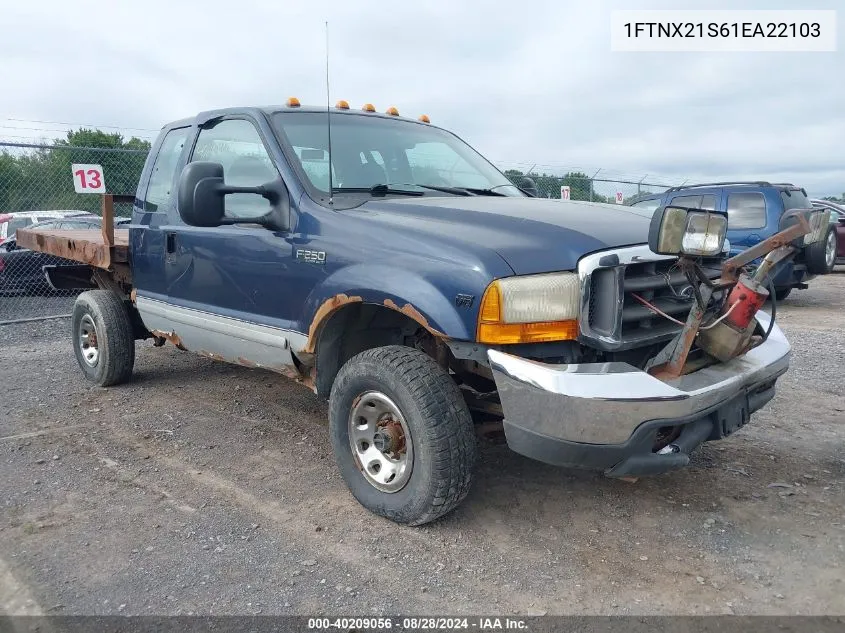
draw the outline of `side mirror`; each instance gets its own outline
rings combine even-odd
[[[527,194],[532,197],[538,197],[539,195],[536,183],[532,178],[528,177],[523,177],[520,181],[518,186],[521,190]]]
[[[281,179],[255,187],[243,187],[225,185],[223,166],[218,163],[199,161],[186,164],[180,176],[177,195],[177,207],[181,218],[188,225],[204,227],[212,227],[235,224],[259,224],[273,230],[286,231],[290,229],[289,202],[286,187]],[[260,195],[271,203],[271,210],[265,215],[253,218],[225,218],[225,195],[243,193]]]

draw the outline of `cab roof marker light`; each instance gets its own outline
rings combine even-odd
[[[362,107],[362,111],[369,112],[376,112],[376,109],[374,105],[370,103],[365,103]]]
[[[386,114],[393,116],[399,116],[399,112],[397,108],[395,106],[391,106],[386,110]]]
[[[430,123],[430,119],[428,115],[424,114],[423,114],[419,116],[419,121],[426,123]]]
[[[347,110],[350,108],[349,103],[345,100],[338,100],[336,104],[336,109],[340,109]]]
[[[300,102],[298,98],[296,97],[289,97],[286,102],[286,106],[289,107],[295,108],[296,107],[300,107]]]

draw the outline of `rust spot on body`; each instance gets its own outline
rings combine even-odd
[[[312,353],[316,350],[317,335],[320,325],[324,322],[327,317],[341,307],[350,303],[359,303],[363,301],[362,297],[358,296],[349,296],[345,294],[338,294],[328,299],[321,304],[315,313],[309,328],[307,343],[303,351],[307,353]]]
[[[386,307],[402,313],[414,320],[430,333],[436,337],[441,338],[446,338],[446,335],[438,330],[430,326],[425,316],[415,308],[412,304],[408,303],[401,307],[399,307],[392,299],[387,299],[383,302]]]
[[[156,330],[152,330],[151,333],[154,337],[168,341],[175,345],[179,350],[187,351],[187,349],[183,344],[179,336],[174,332],[167,332]]]

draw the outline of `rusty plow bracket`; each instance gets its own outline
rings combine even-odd
[[[791,243],[796,239],[810,232],[811,228],[804,214],[797,214],[798,223],[768,238],[725,261],[722,266],[721,276],[716,285],[712,287],[703,283],[698,287],[705,309],[696,302],[689,314],[683,330],[656,355],[647,373],[663,380],[676,378],[684,374],[688,356],[702,323],[709,302],[715,290],[729,288],[736,284],[742,267],[760,257],[767,256],[760,268],[763,272],[759,275],[755,274],[755,279],[761,281],[773,266],[796,252]]]

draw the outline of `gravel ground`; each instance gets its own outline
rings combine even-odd
[[[791,296],[779,310],[779,320],[794,346],[792,370],[780,381],[778,395],[745,429],[725,441],[704,445],[688,470],[628,483],[532,462],[499,445],[483,443],[476,485],[463,505],[439,522],[419,528],[401,527],[368,514],[350,496],[336,472],[325,427],[326,404],[304,388],[266,372],[221,364],[172,348],[139,344],[133,384],[109,389],[93,388],[83,380],[70,347],[67,319],[0,327],[0,497],[0,614],[371,614],[384,612],[474,614],[845,614],[845,337],[845,272],[840,271]]]
[[[18,294],[0,294],[0,323],[8,321],[33,318],[50,317],[70,314],[76,296],[30,296]]]

